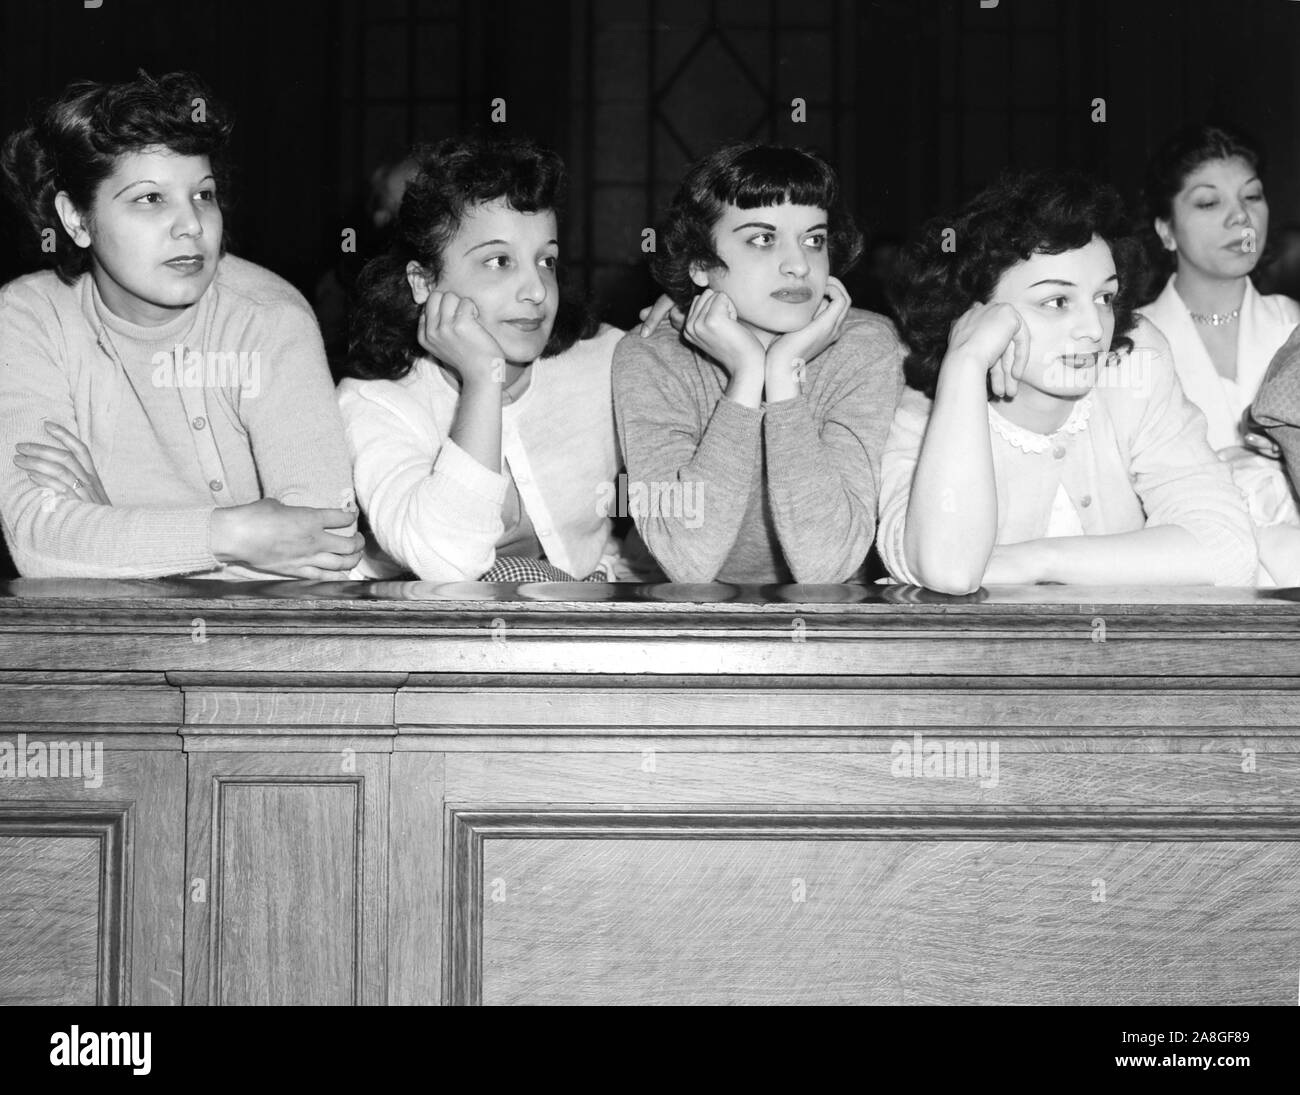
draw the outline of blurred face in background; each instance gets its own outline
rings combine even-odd
[[[1179,193],[1173,199],[1170,220],[1156,218],[1155,227],[1165,247],[1176,252],[1179,272],[1189,269],[1205,277],[1228,280],[1246,276],[1254,269],[1266,243],[1269,219],[1269,210],[1262,183],[1249,163],[1240,157],[1207,161],[1188,174]]]

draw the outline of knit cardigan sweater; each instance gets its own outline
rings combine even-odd
[[[201,299],[162,327],[139,327],[109,313],[88,273],[67,286],[50,270],[23,277],[0,289],[0,514],[15,565],[23,576],[129,578],[183,574],[230,579],[278,577],[220,563],[211,552],[209,525],[213,510],[273,497],[288,505],[340,508],[354,501],[348,453],[319,331],[305,299],[283,279],[245,260],[226,254]],[[68,498],[36,485],[12,460],[18,442],[57,443],[41,425],[47,420],[63,425],[87,445],[111,505]]]

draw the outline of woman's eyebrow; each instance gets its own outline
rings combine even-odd
[[[148,179],[140,179],[130,183],[113,195],[114,199],[124,193],[132,187],[144,183],[156,186],[160,185],[156,180]],[[215,181],[215,176],[210,173],[203,177],[194,184],[196,186],[208,181]]]
[[[475,245],[467,250],[465,253],[467,255],[480,248],[496,245],[510,247],[509,241],[502,239],[493,239]]]
[[[828,229],[828,222],[820,222],[804,230],[804,233],[815,231],[821,229]]]
[[[777,231],[774,225],[762,222],[747,222],[734,228],[732,232],[737,232],[749,228],[758,228],[770,231]]]
[[[156,186],[159,185],[155,180],[149,179],[141,179],[129,183],[112,196],[115,198],[124,193],[132,187],[144,183]]]
[[[1053,285],[1072,288],[1077,287],[1076,283],[1062,279],[1043,279],[1028,286],[1029,289],[1044,285]],[[1112,281],[1118,281],[1118,274],[1112,274],[1102,281],[1102,286]]]

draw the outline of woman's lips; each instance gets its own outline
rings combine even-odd
[[[181,256],[167,261],[163,264],[179,272],[189,274],[197,273],[204,268],[205,260],[200,254],[191,256]]]
[[[785,303],[800,304],[809,302],[813,295],[811,289],[804,288],[778,290],[770,294],[772,298]]]
[[[1082,369],[1096,365],[1099,356],[1096,352],[1087,354],[1073,354],[1061,355],[1060,359],[1063,364],[1075,369]]]
[[[506,320],[505,322],[524,332],[535,332],[541,328],[543,320],[539,319],[514,319]]]

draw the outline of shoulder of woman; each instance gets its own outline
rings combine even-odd
[[[438,376],[432,375],[438,367],[424,358],[418,358],[404,376],[394,379],[363,379],[355,377],[345,377],[336,385],[341,399],[346,392],[353,397],[373,401],[395,401],[401,403],[416,401],[429,402],[434,395],[447,388]]]
[[[1127,336],[1133,345],[1132,354],[1142,350],[1160,356],[1168,361],[1172,361],[1172,351],[1168,340],[1160,328],[1144,312],[1134,313],[1135,324]]]
[[[405,376],[397,380],[345,378],[340,381],[336,390],[336,397],[345,422],[368,418],[392,418],[423,423],[436,419],[438,402],[444,393],[436,378],[430,376],[427,370],[433,366],[418,360]],[[455,396],[448,390],[445,397],[454,403]]]
[[[1268,295],[1261,295],[1260,299],[1267,309],[1272,312],[1275,318],[1282,322],[1291,323],[1300,323],[1300,303],[1283,294],[1270,294]]]
[[[12,317],[24,313],[40,315],[52,312],[61,312],[70,307],[80,308],[80,277],[71,286],[62,282],[53,270],[42,270],[15,279],[0,287],[0,314]]]
[[[1168,342],[1158,327],[1143,317],[1138,317],[1138,323],[1128,335],[1133,344],[1131,349],[1119,352],[1103,367],[1094,390],[1100,403],[1108,409],[1109,417],[1114,421],[1128,423],[1133,429],[1152,410],[1165,407],[1175,391],[1182,396],[1182,388],[1175,369],[1173,355]]]
[[[596,333],[589,337],[576,342],[566,350],[553,358],[547,359],[548,363],[590,365],[593,360],[599,361],[608,367],[613,358],[615,349],[625,334],[622,330],[609,324],[601,323]]]
[[[1180,301],[1173,283],[1173,275],[1170,275],[1166,280],[1158,295],[1151,300],[1139,306],[1136,310],[1144,314],[1152,314],[1158,316],[1172,311]]]
[[[648,336],[642,337],[638,326],[614,339],[613,360],[616,370],[640,363],[684,369],[691,365],[694,355],[690,347],[685,345],[679,332],[673,328],[669,320],[665,317]]]
[[[304,314],[314,319],[314,314],[303,295],[288,281],[271,271],[232,254],[227,253],[221,257],[214,282],[223,294],[277,318],[292,313]]]
[[[901,345],[895,325],[888,317],[862,309],[851,307],[847,313],[841,334],[841,341],[847,334],[851,339],[865,341],[877,341],[883,346]]]
[[[64,284],[54,272],[46,270],[17,278],[0,288],[0,352],[5,359],[0,365],[21,368],[26,365],[34,347],[42,347],[50,359],[66,364],[72,348],[80,345],[93,346],[96,338],[94,325],[83,298],[83,275],[71,285]]]

